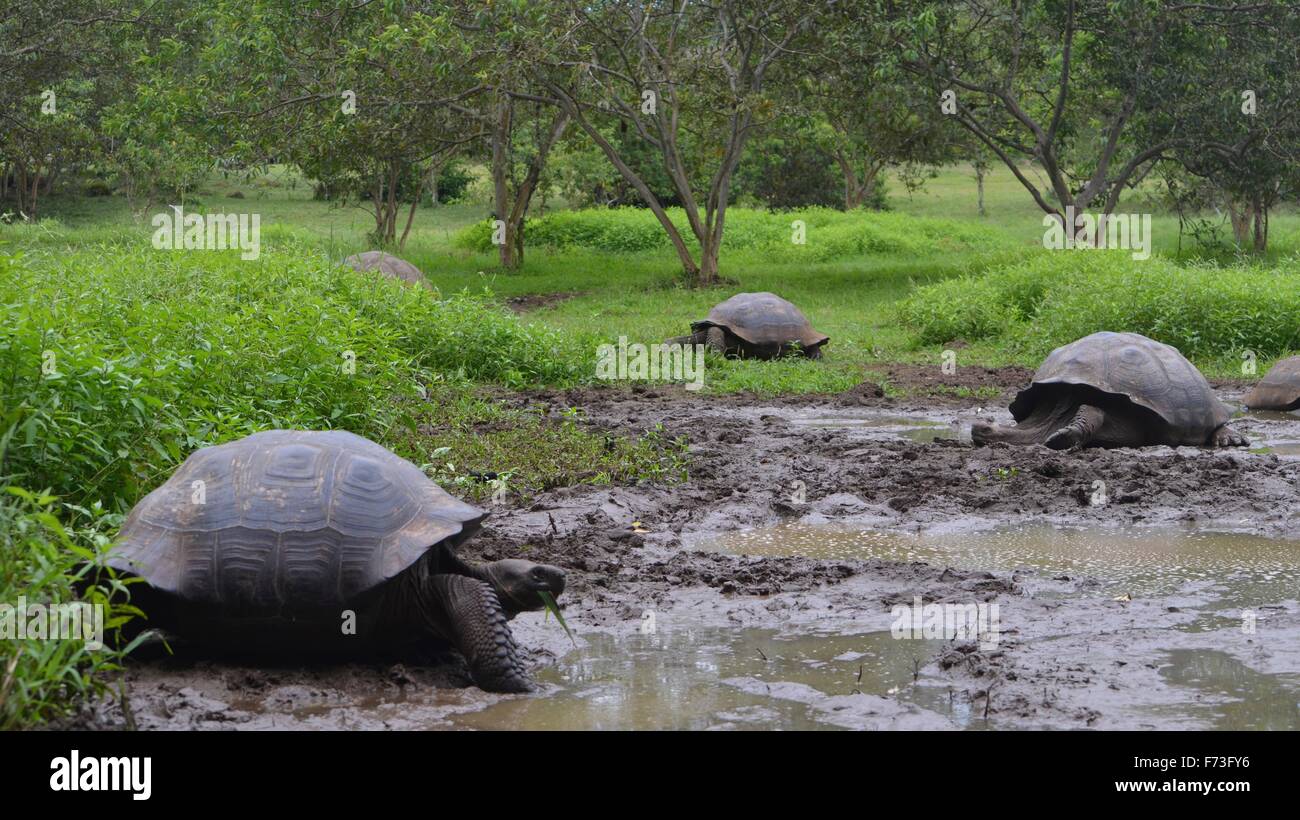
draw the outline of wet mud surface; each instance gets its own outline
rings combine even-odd
[[[1006,402],[1031,375],[1022,369],[965,368],[963,390],[947,389],[934,368],[896,365],[844,395],[774,400],[749,396],[703,397],[661,386],[501,395],[500,401],[556,413],[579,407],[588,424],[629,436],[657,426],[690,440],[691,474],[686,483],[563,487],[500,504],[462,554],[482,561],[517,555],[564,566],[571,576],[562,604],[579,646],[537,612],[520,616],[513,626],[543,689],[534,696],[492,696],[470,686],[459,659],[272,669],[179,656],[132,664],[126,703],[107,704],[87,722],[155,729],[228,728],[1300,728],[1300,596],[1286,561],[1300,560],[1300,415],[1246,414],[1233,422],[1253,446],[1219,451],[1182,447],[1058,453],[1042,447],[971,446],[968,427],[976,420],[1010,421]],[[1253,560],[1275,540],[1283,567],[1173,572],[1170,582],[1148,588],[1049,561],[997,561],[963,545],[963,536],[1036,528],[1048,531],[1223,533],[1252,540]],[[890,640],[893,606],[924,602],[998,604],[999,638],[994,647],[967,640]],[[820,527],[942,541],[946,550],[917,556],[817,549],[749,550],[729,534],[796,528],[816,545]],[[1276,583],[1250,586],[1246,601],[1238,581],[1268,572]],[[1243,385],[1214,385],[1232,405]]]

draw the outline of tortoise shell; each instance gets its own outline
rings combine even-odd
[[[714,326],[723,327],[742,340],[754,345],[785,345],[797,341],[806,352],[826,343],[829,337],[814,330],[806,317],[795,305],[769,292],[739,293],[713,307],[705,320],[693,323],[692,329],[696,331]]]
[[[1293,410],[1300,406],[1300,356],[1295,356],[1277,361],[1269,371],[1243,399],[1243,404],[1252,409]]]
[[[486,513],[447,494],[414,465],[365,438],[343,431],[295,431],[275,430],[195,451],[166,482],[147,495],[129,514],[108,563],[190,603],[294,610],[335,605],[352,599],[404,571],[440,542],[453,547],[477,530]]]
[[[1009,408],[1017,421],[1027,418],[1043,395],[1063,385],[1092,388],[1110,396],[1125,399],[1154,413],[1168,424],[1175,439],[1201,444],[1211,431],[1226,423],[1230,417],[1230,411],[1214,394],[1205,378],[1177,349],[1136,333],[1098,332],[1056,349],[1040,365],[1031,385],[1020,392]]]
[[[390,277],[412,284],[423,284],[427,281],[421,271],[409,262],[387,253],[376,250],[353,255],[346,258],[343,262],[355,270],[361,272],[376,270]]]

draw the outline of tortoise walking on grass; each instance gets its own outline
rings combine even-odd
[[[1293,356],[1276,362],[1269,371],[1243,399],[1243,403],[1251,410],[1276,410],[1287,411],[1300,408],[1300,356]]]
[[[1001,441],[1016,444],[1044,444],[1054,449],[1171,445],[1245,446],[1246,439],[1228,426],[1229,410],[1215,395],[1201,373],[1174,348],[1135,333],[1098,332],[1052,351],[1038,370],[1031,385],[1020,392],[1010,406],[1016,426],[977,424],[971,430],[975,444]]]
[[[797,349],[810,359],[820,358],[822,346],[829,342],[829,337],[816,331],[801,311],[791,303],[771,293],[739,293],[713,307],[705,320],[692,323],[692,335],[668,339],[667,344],[706,344],[724,355],[766,359],[777,358]]]
[[[122,528],[120,545],[110,556],[108,565],[146,580],[143,605],[151,623],[203,644],[263,653],[353,654],[376,649],[397,649],[431,638],[452,645],[464,655],[475,683],[488,691],[527,692],[531,687],[507,622],[519,612],[544,608],[543,592],[556,597],[565,589],[565,574],[560,568],[514,559],[474,565],[458,559],[454,548],[478,529],[486,513],[447,494],[412,464],[371,441],[350,433],[276,430],[193,452],[170,479],[136,505]]]
[[[425,284],[426,280],[421,271],[409,262],[387,253],[375,250],[349,256],[343,262],[357,271],[362,272],[377,270],[390,277],[412,284]]]

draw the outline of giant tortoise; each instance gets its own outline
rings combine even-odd
[[[972,440],[977,444],[999,441],[1017,444],[1044,444],[1054,449],[1070,449],[1089,446],[1114,447],[1173,445],[1245,446],[1246,439],[1227,425],[1229,410],[1215,395],[1201,373],[1174,348],[1135,333],[1098,332],[1052,351],[1038,370],[1030,386],[1019,392],[1010,407],[1016,426],[977,424],[972,427]]]
[[[1243,399],[1243,403],[1251,410],[1280,410],[1285,411],[1300,408],[1300,356],[1294,356],[1277,361],[1269,371]]]
[[[357,271],[362,272],[377,270],[388,276],[410,284],[426,285],[426,279],[420,270],[412,264],[400,258],[384,252],[376,250],[353,255],[346,258],[343,262]]]
[[[765,359],[776,358],[797,349],[810,359],[821,357],[821,348],[829,341],[829,337],[816,331],[801,311],[791,303],[769,292],[739,293],[713,307],[705,319],[692,323],[692,335],[668,339],[667,344],[705,344],[725,355]]]
[[[341,654],[400,649],[430,638],[458,649],[466,658],[473,681],[487,691],[526,692],[532,688],[507,622],[519,612],[544,607],[543,592],[557,597],[564,589],[565,573],[556,567],[511,558],[478,565],[458,559],[455,547],[477,530],[486,513],[445,493],[416,466],[371,441],[348,432],[272,430],[193,452],[171,478],[135,505],[122,528],[119,546],[110,554],[108,565],[148,582],[138,597],[152,624],[201,644],[263,654]]]

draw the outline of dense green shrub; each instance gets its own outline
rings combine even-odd
[[[1269,268],[1246,265],[1181,265],[1161,257],[1136,262],[1127,251],[1045,252],[978,277],[957,278],[918,289],[900,305],[900,320],[914,331],[922,343],[941,343],[955,339],[1002,338],[1028,352],[1039,353],[1099,330],[1135,331],[1179,348],[1184,354],[1196,357],[1237,356],[1246,349],[1265,357],[1300,348],[1300,282],[1292,262]]]
[[[304,249],[282,253],[264,249],[258,261],[241,261],[238,252],[166,252],[143,248],[0,256],[0,433],[12,433],[0,470],[20,486],[52,488],[58,496],[128,505],[196,447],[273,427],[343,427],[380,440],[393,425],[412,422],[404,398],[415,400],[429,383],[470,379],[516,386],[577,381],[579,371],[560,334],[521,322],[492,302],[463,293],[445,298],[374,275],[358,275]]]
[[[30,605],[66,604],[77,601],[102,606],[103,638],[109,639],[122,624],[139,612],[126,604],[125,584],[107,576],[95,584],[90,575],[121,518],[98,508],[79,508],[59,503],[51,496],[8,487],[0,479],[0,602],[15,608],[10,617],[28,616],[26,610],[16,609],[21,602]],[[108,674],[119,669],[121,660],[131,647],[113,647],[109,641],[97,649],[80,639],[50,640],[27,635],[18,639],[16,621],[12,623],[15,636],[0,640],[0,730],[28,726],[72,715],[84,699],[104,695],[113,681]],[[76,528],[66,526],[75,520]]]
[[[994,249],[1008,244],[1002,234],[986,226],[954,221],[913,217],[895,213],[858,211],[847,213],[827,208],[813,208],[781,213],[742,208],[727,209],[722,255],[759,254],[769,261],[826,261],[864,255],[896,253],[918,255]],[[526,222],[525,241],[528,246],[559,249],[576,247],[605,252],[671,251],[670,240],[654,215],[644,207],[555,212]],[[454,239],[457,247],[480,252],[491,252],[492,225],[485,221],[462,230]],[[698,248],[683,210],[669,208],[668,215],[694,250]],[[802,245],[793,241],[795,220],[804,222],[806,240]]]

